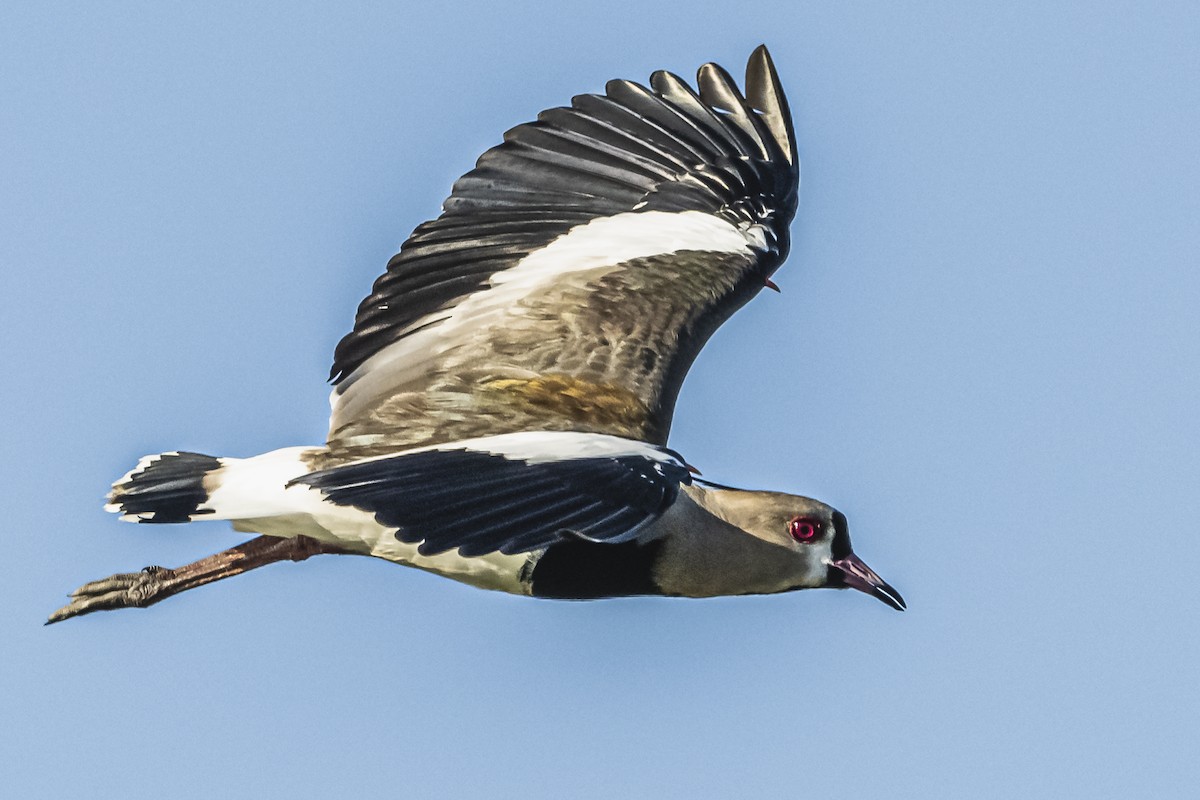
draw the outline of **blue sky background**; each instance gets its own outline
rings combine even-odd
[[[615,797],[1159,797],[1192,793],[1199,780],[1196,575],[1200,572],[1200,268],[1200,7],[1193,3],[630,3],[303,4],[7,3],[0,12],[0,332],[4,364],[3,557],[0,561],[0,787],[10,797]],[[491,594],[372,559],[326,558],[268,568],[161,604],[40,627],[79,583],[151,564],[178,565],[246,539],[221,525],[125,526],[99,509],[106,487],[142,454],[177,448],[237,457],[324,438],[329,358],[362,296],[411,228],[435,214],[452,181],[508,128],[617,76],[643,80],[657,67],[688,74],[709,59],[737,73],[760,41],[770,45],[793,106],[803,162],[802,202],[780,296],[764,292],[710,342],[684,387],[671,443],[715,481],[815,495],[847,511],[859,554],[907,597],[906,615],[859,594],[827,591],[758,598],[551,603]]]

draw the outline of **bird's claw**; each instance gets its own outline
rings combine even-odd
[[[135,607],[144,608],[159,600],[168,580],[174,576],[173,570],[157,566],[150,566],[137,573],[122,573],[85,584],[69,594],[72,602],[51,614],[45,624],[52,624],[74,617],[98,611]]]

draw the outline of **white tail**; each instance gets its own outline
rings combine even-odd
[[[288,482],[311,471],[302,456],[314,448],[294,447],[271,452],[248,459],[220,458],[189,452],[171,452],[142,457],[134,469],[114,484],[104,509],[119,514],[124,521],[149,523],[179,523],[197,520],[231,520],[261,518],[293,513],[297,510],[295,494],[306,494],[310,490],[302,485],[287,490]]]

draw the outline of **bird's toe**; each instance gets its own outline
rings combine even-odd
[[[51,624],[92,612],[133,607],[145,607],[153,603],[163,586],[165,580],[173,575],[171,570],[156,566],[150,566],[137,573],[121,573],[84,584],[70,594],[71,602],[50,615],[46,624]]]

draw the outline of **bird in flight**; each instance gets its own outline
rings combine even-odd
[[[325,445],[286,448],[243,460],[174,451],[145,457],[113,486],[106,508],[126,520],[152,524],[222,519],[257,538],[179,568],[152,567],[84,584],[48,623],[102,610],[148,606],[174,594],[269,564],[324,554],[370,555],[484,588],[543,598],[586,599],[636,595],[701,597],[771,593],[822,587],[857,589],[903,611],[901,595],[853,553],[846,516],[819,500],[775,492],[743,490],[706,482],[666,443],[676,398],[691,361],[718,326],[765,287],[786,256],[800,182],[796,140],[787,102],[768,51],[760,46],[748,59],[743,92],[725,70],[710,62],[699,69],[695,89],[670,72],[655,72],[646,86],[620,79],[514,128],[455,184],[440,216],[417,227],[359,307],[352,331],[339,342],[333,360],[330,428]]]

